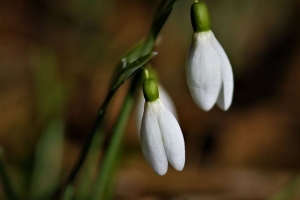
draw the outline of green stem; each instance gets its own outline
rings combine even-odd
[[[105,193],[107,186],[112,174],[112,170],[116,167],[114,167],[119,149],[121,145],[122,137],[127,124],[130,112],[133,106],[134,98],[133,98],[136,91],[142,75],[142,73],[137,73],[134,77],[129,88],[128,94],[125,98],[120,114],[115,124],[115,128],[113,132],[110,144],[101,166],[100,170],[92,196],[92,200],[97,200],[105,198]],[[158,8],[148,36],[140,50],[139,55],[144,55],[150,52],[154,45],[156,39],[160,31],[168,17],[171,12],[176,0],[166,0],[162,1]]]
[[[68,185],[65,190],[64,194],[62,198],[64,200],[68,200],[72,199],[74,193],[73,186],[74,185]]]
[[[116,81],[113,85],[111,89],[100,108],[97,115],[92,129],[84,145],[76,163],[73,168],[67,181],[66,185],[67,189],[69,187],[73,187],[73,184],[76,178],[81,167],[82,166],[89,151],[91,144],[100,124],[103,124],[103,119],[109,103],[114,95],[118,89],[129,77],[135,73],[148,62],[151,58],[157,54],[157,53],[153,52],[139,58],[133,62],[129,64],[126,68],[121,71]],[[65,189],[64,193],[68,192]]]
[[[2,181],[4,189],[8,199],[12,200],[16,200],[18,199],[14,191],[14,189],[13,189],[10,181],[6,171],[4,165],[2,158],[0,158],[0,174]]]
[[[115,158],[116,162],[114,164],[111,175],[108,181],[105,186],[106,188],[106,189],[103,200],[104,199],[106,200],[110,200],[114,199],[113,196],[114,191],[115,187],[115,182],[117,178],[117,174],[118,166],[117,168],[118,164],[119,166],[120,160],[122,149],[122,144],[121,147],[120,146],[119,151],[117,157]]]
[[[112,90],[107,96],[105,100],[99,110],[97,114],[97,116],[89,135],[83,147],[79,157],[67,181],[66,187],[63,197],[68,196],[70,200],[72,198],[72,194],[70,195],[66,195],[69,191],[73,186],[74,181],[77,176],[79,170],[83,164],[88,152],[95,134],[97,131],[100,124],[102,123],[104,116],[105,113],[109,103],[115,93],[116,90]],[[64,200],[67,200],[68,198],[64,198]]]
[[[78,200],[82,200],[89,199],[92,190],[91,189],[93,185],[94,173],[97,168],[97,163],[99,158],[99,154],[102,148],[104,135],[102,130],[99,130],[95,135],[90,148],[90,152],[88,154],[85,162],[82,168],[82,171],[80,175],[80,180],[78,183],[78,185],[76,193],[76,199]]]
[[[104,187],[109,180],[112,172],[114,168],[113,167],[116,161],[115,158],[117,157],[119,149],[121,144],[122,138],[124,131],[123,131],[126,127],[128,116],[129,118],[130,111],[133,105],[134,89],[133,91],[131,86],[131,89],[125,99],[123,104],[122,109],[116,123],[115,130],[114,128],[112,139],[111,137],[111,142],[107,151],[107,153],[104,158],[102,167],[98,176],[94,191],[93,192],[92,200],[96,200],[103,199],[104,196],[107,188],[105,187]]]

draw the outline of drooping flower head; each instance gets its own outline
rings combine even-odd
[[[155,80],[151,78],[146,78],[143,83],[143,91],[145,99],[144,113],[143,115],[141,127],[141,139],[143,155],[147,161],[151,166],[156,173],[160,175],[164,175],[168,169],[168,161],[176,170],[180,171],[183,169],[185,161],[185,150],[184,139],[179,125],[176,119],[173,115],[165,106],[159,97],[158,87]]]
[[[157,82],[159,93],[159,97],[162,101],[167,109],[172,113],[177,120],[178,120],[178,116],[176,108],[174,103],[171,97],[163,86],[163,85],[159,83],[159,81],[157,81],[158,83]],[[136,105],[136,123],[138,132],[140,135],[140,131],[142,119],[144,111],[144,106],[145,100],[143,95],[143,91],[141,89]],[[159,78],[155,70],[148,64],[147,67],[149,74],[156,80]]]
[[[227,56],[224,50],[210,29],[210,19],[208,10],[206,6],[203,2],[195,2],[191,8],[191,19],[194,32],[191,45],[188,53],[186,73],[188,86],[194,100],[199,107],[206,111],[210,110],[216,102],[221,109],[226,110],[230,107],[232,101],[233,91],[233,75],[231,65]]]

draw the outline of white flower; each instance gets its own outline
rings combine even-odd
[[[159,94],[160,98],[164,103],[165,107],[173,114],[176,119],[178,119],[178,115],[176,109],[176,108],[171,98],[167,92],[162,85],[158,83]],[[144,104],[145,100],[143,95],[141,91],[138,98],[136,112],[137,112],[136,121],[138,133],[140,133],[141,124],[144,110]]]
[[[187,81],[192,97],[199,107],[206,111],[210,110],[214,106],[215,102],[221,109],[226,110],[230,107],[232,101],[233,91],[233,75],[231,65],[225,52],[211,30],[207,31],[195,32],[192,39],[192,43],[189,50],[187,61],[187,66],[186,71]]]
[[[141,136],[142,149],[144,157],[152,167],[155,172],[160,175],[164,175],[167,171],[168,167],[168,161],[176,170],[180,171],[183,169],[185,162],[185,150],[184,139],[179,125],[176,119],[173,115],[165,106],[159,98],[151,102],[146,100],[145,104],[144,109],[144,114],[142,119],[141,132],[140,136]]]

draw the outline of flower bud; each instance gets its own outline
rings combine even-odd
[[[200,32],[209,31],[210,29],[210,19],[209,12],[205,3],[203,2],[196,2],[192,5],[191,10],[191,20],[194,32]]]
[[[145,79],[143,83],[143,90],[144,96],[146,101],[151,102],[152,102],[158,99],[159,97],[159,92],[158,87],[156,81],[152,78],[147,78],[149,79]]]

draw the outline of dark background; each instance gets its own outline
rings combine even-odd
[[[186,142],[186,165],[183,172],[177,172],[170,166],[167,174],[162,177],[155,174],[143,158],[135,123],[135,111],[133,111],[125,135],[114,187],[114,199],[268,199],[287,184],[300,170],[300,3],[296,0],[218,0],[205,1],[210,11],[212,30],[226,51],[233,67],[235,83],[233,103],[229,111],[224,112],[215,106],[209,113],[199,109],[192,100],[187,87],[185,76],[185,62],[192,34],[189,12],[192,1],[178,1],[162,31],[155,49],[159,53],[151,62],[158,74],[161,82],[172,97],[179,115],[179,120]],[[65,181],[75,161],[79,151],[92,125],[95,115],[105,96],[114,67],[126,52],[138,42],[147,36],[155,10],[159,1],[143,0],[87,1],[73,0],[61,1],[39,0],[2,1],[0,3],[0,142],[3,152],[7,170],[18,193],[27,196],[37,141],[51,120],[59,115],[65,124],[65,135],[60,182]],[[105,126],[107,133],[111,132],[128,84],[121,87],[109,110]],[[4,198],[3,190],[0,188],[0,198]],[[299,191],[293,199],[300,199]]]

